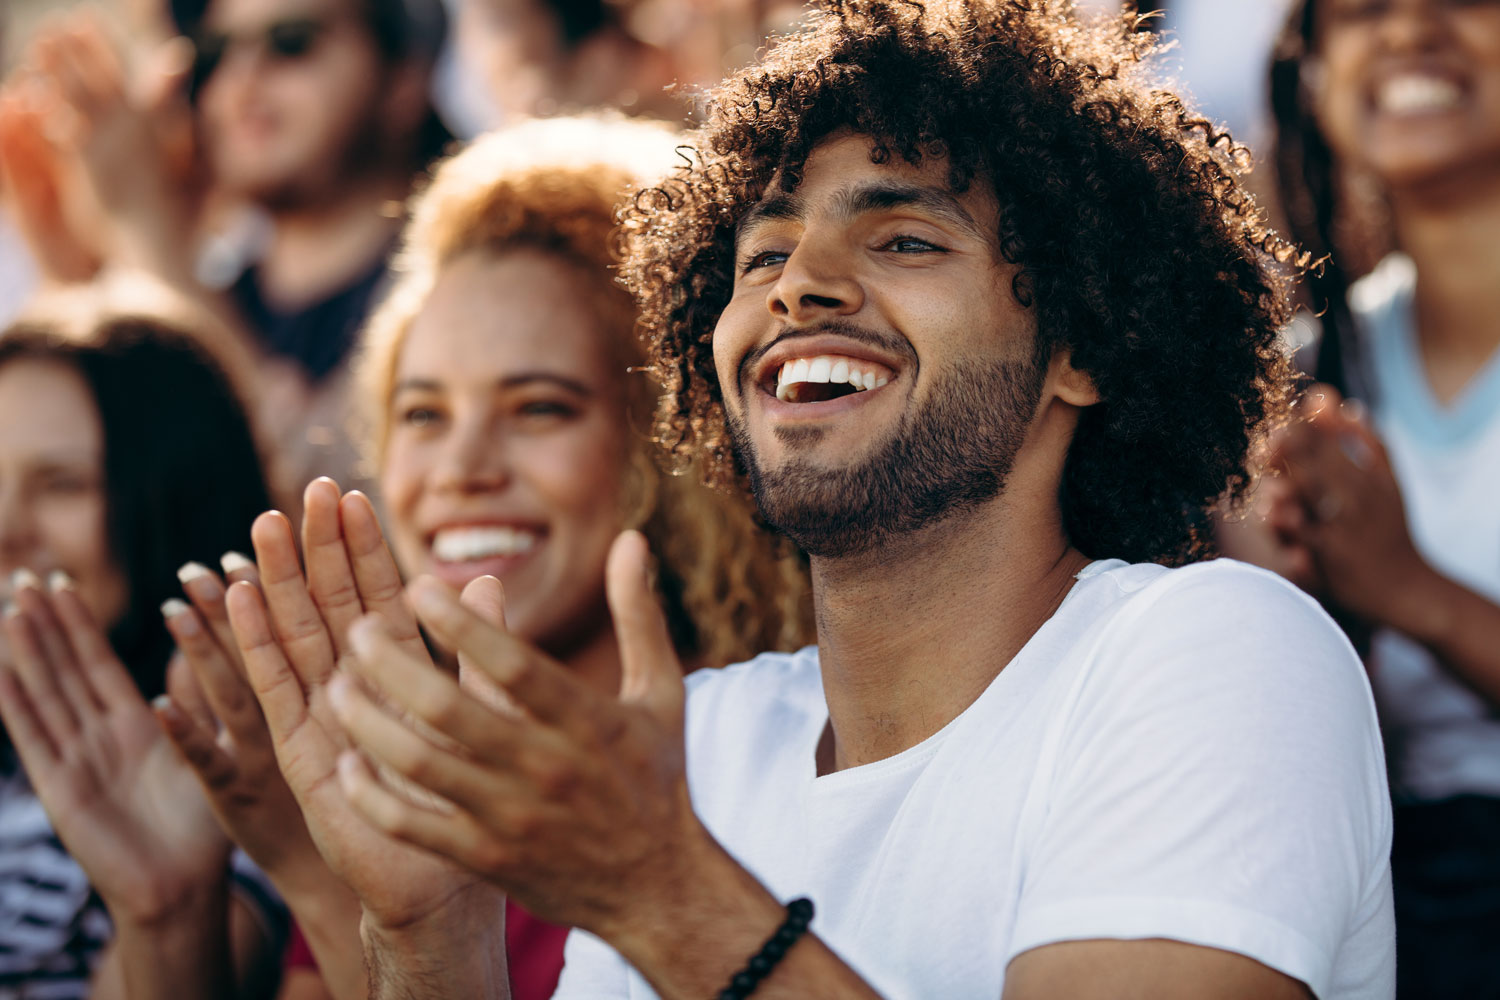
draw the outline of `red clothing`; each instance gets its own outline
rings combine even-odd
[[[568,929],[542,921],[507,899],[506,908],[506,944],[513,1000],[550,1000],[555,990],[563,965],[563,951]],[[301,968],[316,970],[316,961],[299,927],[294,924],[283,962],[285,970]]]

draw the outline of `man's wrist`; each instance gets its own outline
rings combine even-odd
[[[1424,562],[1420,562],[1397,591],[1388,613],[1380,616],[1383,624],[1408,636],[1422,645],[1432,648],[1440,645],[1450,633],[1452,605],[1450,593],[1451,582]]]
[[[369,1000],[406,1000],[417,997],[498,1000],[509,996],[505,941],[505,895],[491,885],[483,882],[463,890],[419,918],[389,922],[367,908],[362,911],[359,929],[369,977]]]
[[[122,897],[105,896],[104,901],[114,923],[120,928],[127,925],[142,929],[161,930],[179,926],[188,927],[201,924],[205,917],[221,916],[228,902],[228,865],[211,879],[201,880],[168,878],[150,880]]]

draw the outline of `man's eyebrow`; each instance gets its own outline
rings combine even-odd
[[[737,224],[735,234],[736,246],[746,234],[765,222],[772,220],[795,220],[801,218],[805,211],[804,200],[794,193],[781,192],[763,199],[752,206],[741,218]]]
[[[924,212],[953,225],[979,241],[989,243],[995,240],[995,234],[986,231],[962,203],[950,193],[933,187],[899,182],[884,182],[845,188],[836,195],[835,216],[846,222],[863,215],[908,207]],[[736,230],[737,245],[751,230],[770,220],[794,220],[802,218],[806,211],[805,201],[795,194],[781,193],[769,197],[750,208],[740,221]]]
[[[847,188],[838,197],[837,211],[842,218],[849,220],[861,215],[908,207],[916,209],[946,221],[979,240],[989,242],[995,238],[994,234],[986,232],[959,200],[950,193],[934,187],[896,182],[886,182],[878,184]]]

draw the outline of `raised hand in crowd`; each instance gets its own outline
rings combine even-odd
[[[478,931],[495,927],[503,912],[503,897],[475,875],[392,838],[367,824],[345,799],[337,779],[338,756],[350,746],[333,712],[328,690],[341,659],[349,653],[348,627],[368,612],[387,622],[397,648],[436,675],[413,616],[404,603],[401,580],[386,547],[369,500],[357,492],[342,497],[331,480],[319,480],[307,487],[302,535],[305,577],[288,520],[275,511],[258,518],[251,532],[260,576],[259,587],[243,581],[232,584],[225,599],[235,639],[270,732],[276,758],[322,856],[363,904],[363,926],[400,931],[444,915],[453,917],[447,925],[474,929],[453,942],[463,952],[495,958],[504,981],[504,936],[488,937]]]
[[[80,12],[38,36],[24,52],[19,70],[6,85],[0,108],[0,161],[15,196],[11,209],[48,275],[59,280],[81,280],[105,263],[146,269],[182,288],[193,288],[189,242],[201,191],[194,164],[191,116],[182,92],[189,60],[180,42],[163,49],[141,73],[128,74],[124,56],[95,16]]]
[[[230,903],[227,878],[230,843],[215,820],[189,768],[179,758],[126,671],[69,581],[58,579],[49,596],[34,584],[19,587],[5,625],[14,664],[0,672],[0,711],[27,774],[67,850],[87,874],[110,912],[118,935],[98,979],[97,996],[167,996],[221,998],[236,994],[236,967],[245,969],[245,995],[258,995],[264,984],[253,982],[261,941],[252,919]],[[173,707],[157,707],[167,715],[201,710],[179,666],[168,677]]]
[[[1281,428],[1273,439],[1270,461],[1289,487],[1267,518],[1294,547],[1306,551],[1316,584],[1308,588],[1366,625],[1399,630],[1431,650],[1446,666],[1494,705],[1500,703],[1500,607],[1440,572],[1420,551],[1409,530],[1405,506],[1387,452],[1361,404],[1344,401],[1331,386],[1319,385],[1310,390],[1298,419]]]
[[[160,715],[168,735],[196,773],[221,826],[271,880],[291,910],[317,958],[322,979],[337,1000],[365,997],[365,980],[357,932],[359,913],[357,900],[324,863],[312,841],[299,808],[277,766],[271,736],[244,671],[225,610],[226,582],[255,584],[259,576],[253,563],[235,552],[225,556],[226,579],[200,564],[190,563],[179,573],[190,602],[168,602],[166,623],[190,672],[205,712],[193,713],[170,707]]]

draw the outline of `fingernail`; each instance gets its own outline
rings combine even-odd
[[[226,575],[249,569],[253,569],[255,564],[246,556],[236,551],[228,551],[220,559],[221,567]]]
[[[200,562],[190,561],[181,566],[177,571],[177,576],[180,582],[185,585],[209,574],[210,570]]]
[[[62,570],[58,569],[52,571],[48,577],[48,585],[50,590],[55,593],[65,590],[74,588],[76,584],[69,574]]]
[[[22,567],[13,572],[11,578],[11,584],[13,591],[29,588],[39,590],[41,589],[41,582],[37,574],[28,568]]]
[[[407,590],[413,606],[419,613],[432,614],[440,614],[447,606],[441,587],[433,578],[419,577]]]
[[[349,705],[350,699],[350,677],[340,673],[335,675],[330,681],[328,688],[329,700],[335,710],[342,713]]]
[[[374,616],[365,616],[355,621],[348,629],[348,637],[355,654],[361,657],[366,657],[372,654],[379,622]]]
[[[154,698],[151,703],[151,708],[155,711],[169,711],[172,707],[172,703],[169,695],[164,693]]]
[[[160,609],[164,619],[170,620],[190,610],[190,605],[182,599],[173,597],[166,600],[161,604]]]

